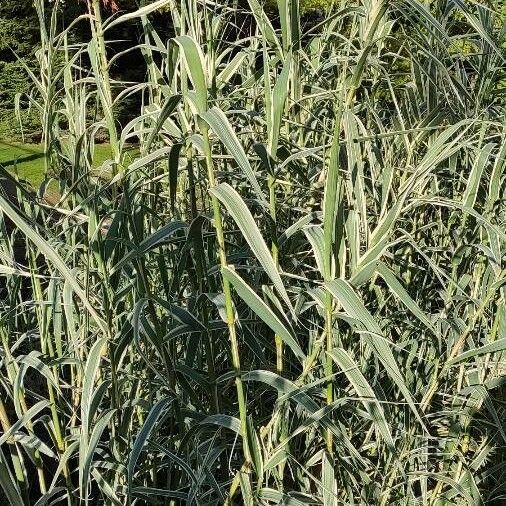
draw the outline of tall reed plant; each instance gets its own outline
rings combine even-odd
[[[142,1],[136,9],[114,12],[95,0],[74,24],[61,28],[60,4],[37,0],[42,36],[40,69],[26,69],[35,86],[30,99],[40,113],[52,166],[40,190],[33,193],[3,168],[2,177],[16,187],[17,199],[1,197],[0,396],[0,484],[7,504],[44,504],[344,504],[500,504],[505,494],[504,354],[506,347],[505,274],[505,186],[504,19],[494,4],[371,0],[332,4],[322,19],[301,17],[298,0],[265,6],[256,0],[228,5],[189,0]],[[132,50],[145,56],[146,82],[132,83],[112,79],[111,65],[127,65]],[[122,54],[112,52],[108,33],[123,23],[137,23],[142,37]],[[106,129],[112,157],[97,168],[92,161],[98,131]],[[114,112],[130,95],[139,97],[129,123],[120,128]],[[92,39],[70,43],[78,23],[89,23]],[[161,18],[172,27],[173,38],[164,39],[154,23]],[[56,179],[58,197],[49,205],[44,194]]]

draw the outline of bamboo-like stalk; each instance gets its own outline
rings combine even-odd
[[[239,346],[236,329],[236,320],[230,284],[226,278],[222,276],[222,285],[225,298],[225,305],[227,320],[227,324],[231,348],[232,363],[234,368],[242,438],[243,442],[243,451],[247,469],[251,463],[251,455],[249,450],[247,422],[247,406],[242,377]],[[211,195],[214,223],[218,245],[218,256],[220,263],[222,269],[228,266],[228,265],[220,204],[216,196]],[[210,190],[216,186],[216,179],[213,164],[213,160],[212,151],[209,139],[209,127],[201,120],[199,127],[203,137],[205,158],[206,162],[208,180]]]
[[[264,72],[264,97],[267,115],[269,119],[268,126],[268,153],[272,160],[277,164],[277,153],[279,132],[275,131],[276,125],[273,124],[273,100],[270,82],[269,65],[269,59],[264,42],[263,54]],[[277,213],[276,190],[276,178],[274,172],[267,176],[267,181],[269,193],[269,210],[272,221],[274,237],[271,242],[271,251],[275,265],[279,268],[279,258],[277,240]],[[276,358],[276,369],[279,375],[283,373],[283,343],[281,337],[275,334]],[[270,170],[275,171],[274,167]]]
[[[324,270],[323,275],[325,283],[335,278],[332,269],[334,241],[334,237],[337,215],[339,192],[339,161],[341,125],[343,110],[347,110],[352,106],[355,96],[363,77],[367,57],[371,49],[376,31],[383,16],[388,6],[387,0],[379,0],[373,3],[373,8],[369,15],[370,24],[367,26],[361,55],[352,76],[351,82],[343,105],[337,108],[331,151],[326,176],[323,208],[324,218],[323,228],[324,240]],[[326,389],[326,396],[327,404],[332,404],[334,397],[332,381],[333,367],[333,361],[329,355],[334,346],[334,328],[333,299],[328,290],[325,295],[325,326],[324,330],[326,355],[324,369],[325,375],[329,380]],[[333,435],[328,429],[326,438],[327,450],[329,454],[333,455]]]
[[[27,504],[29,499],[28,492],[28,488],[29,484],[25,476],[23,457],[19,447],[13,442],[9,441],[9,444],[14,447],[10,451],[15,476],[22,495]],[[10,430],[12,426],[8,417],[6,409],[3,401],[0,397],[0,425],[4,434]]]
[[[222,274],[222,285],[225,301],[226,320],[231,350],[232,364],[234,370],[240,423],[240,430],[242,438],[244,459],[245,463],[243,469],[248,472],[251,465],[251,455],[248,440],[247,406],[243,383],[239,350],[239,344],[237,335],[235,310],[232,297],[231,286],[227,279]],[[198,69],[187,68],[196,87],[196,106],[199,113],[203,113],[209,108],[209,91],[204,68],[207,64],[194,39],[185,39],[189,52],[193,55],[191,63],[195,66],[200,65]],[[219,201],[215,194],[210,191],[213,216],[213,220],[218,246],[218,258],[222,269],[228,267],[222,214]],[[207,172],[208,184],[208,189],[212,190],[217,186],[212,149],[209,136],[209,125],[202,119],[197,116],[197,124],[202,137],[202,144]],[[185,54],[186,64],[189,68],[190,63]]]
[[[326,182],[323,206],[324,210],[323,224],[324,244],[324,270],[323,274],[325,282],[332,281],[334,274],[332,269],[333,259],[334,234],[335,228],[338,203],[339,187],[339,162],[341,119],[341,109],[338,109],[335,121],[334,134],[328,168]],[[326,388],[326,400],[328,405],[332,404],[334,397],[332,380],[333,366],[333,359],[327,354],[334,348],[334,328],[333,299],[331,294],[327,291],[325,295],[325,325],[324,330],[326,355],[324,361],[324,371],[328,381]],[[331,456],[333,453],[333,433],[328,429],[326,435],[326,447]]]
[[[98,75],[96,76],[99,99],[105,119],[110,141],[111,151],[114,160],[113,169],[113,177],[118,169],[120,160],[120,151],[118,138],[113,109],[113,99],[105,39],[102,17],[100,0],[88,0],[88,8],[91,15],[90,24],[93,40],[96,44],[97,54],[96,53]]]
[[[17,374],[17,365],[14,361],[11,355],[7,337],[4,329],[0,327],[0,333],[2,342],[6,355],[8,378],[13,385],[15,384],[15,378]],[[38,449],[34,449],[33,455],[34,455],[35,464],[39,488],[42,494],[47,493],[47,483],[40,452]],[[24,415],[28,410],[24,389],[21,389],[15,393],[19,398],[19,402]],[[16,473],[18,481],[22,478],[20,474],[22,467],[22,459],[15,458]],[[0,406],[3,410],[2,415],[2,422],[6,427],[9,426],[9,421],[4,406]],[[28,430],[33,433],[33,424],[30,420],[25,423]]]

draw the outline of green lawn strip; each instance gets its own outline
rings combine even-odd
[[[37,144],[30,144],[12,143],[5,141],[0,141],[0,165],[12,172],[16,172],[20,178],[26,180],[35,187],[39,185],[43,181],[44,165],[44,156],[42,146]]]
[[[42,145],[36,144],[30,144],[14,143],[0,140],[0,165],[12,172],[16,172],[20,178],[26,180],[35,188],[41,184],[44,178],[44,157]],[[111,153],[109,144],[95,144],[94,160],[93,167],[98,167],[111,157]],[[132,147],[132,157],[135,156],[136,149]]]

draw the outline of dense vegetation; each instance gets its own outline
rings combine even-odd
[[[505,26],[494,5],[454,1],[364,0],[333,5],[322,20],[302,30],[298,2],[279,0],[277,17],[252,0],[244,4],[162,0],[141,2],[139,9],[113,13],[114,1],[88,0],[88,12],[63,25],[60,2],[37,1],[42,46],[32,67],[27,67],[32,108],[39,114],[47,177],[35,195],[2,169],[11,197],[1,196],[0,389],[0,484],[8,504],[287,504],[467,505],[502,504],[506,495],[505,352],[506,348],[504,167],[506,160],[505,108],[503,98]],[[108,52],[111,30],[133,22],[142,32],[135,50]],[[141,53],[147,78],[137,82],[112,75],[114,65],[128,66],[132,52]],[[112,158],[93,168],[96,137],[109,138]],[[49,207],[42,197],[52,177],[58,184],[59,201]],[[160,10],[171,23],[163,32],[152,24]],[[130,122],[118,122],[118,112],[127,102]],[[84,42],[74,35],[78,28],[90,36]]]
[[[33,90],[30,81],[27,77],[27,66],[32,69],[38,65],[41,36],[38,17],[33,0],[8,1],[0,1],[0,139],[12,141],[24,141],[38,142],[41,137],[41,125],[35,110],[29,107],[29,103],[26,97]],[[134,22],[125,23],[110,31],[109,56],[135,46],[141,36],[139,26]],[[112,65],[112,77],[127,81],[142,81],[145,75],[145,67],[141,53],[135,50],[130,52],[129,65]],[[56,27],[61,28],[67,27],[86,12],[86,2],[82,1],[59,2],[59,17]],[[91,36],[89,23],[77,23],[68,34],[68,42],[75,44],[87,42]],[[132,104],[131,99],[124,102],[116,108],[115,114],[118,121],[126,125],[131,118],[129,109]],[[165,34],[164,28],[171,22],[163,10],[159,17],[153,21],[158,30]],[[130,12],[136,10],[136,2],[132,0],[122,0],[122,9]],[[43,6],[46,16],[51,16],[52,3],[48,2]],[[20,100],[21,119],[16,113],[14,105],[16,100]],[[90,104],[89,116],[93,115],[93,109]]]
[[[29,91],[29,82],[26,78],[26,72],[18,58],[24,58],[33,64],[35,51],[39,42],[39,33],[36,13],[30,1],[22,1],[16,2],[0,1],[0,138],[20,138],[22,133],[14,109],[15,98],[18,93],[25,93]],[[36,116],[24,113],[23,122],[27,130],[36,132],[38,128]]]

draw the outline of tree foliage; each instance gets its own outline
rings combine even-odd
[[[21,133],[18,120],[14,112],[15,95],[27,93],[30,88],[30,83],[27,78],[25,69],[17,58],[21,58],[32,67],[35,61],[34,54],[38,47],[40,38],[37,17],[31,0],[20,0],[15,2],[8,1],[0,2],[0,138],[19,138]],[[24,113],[23,122],[28,130],[38,130],[36,116]]]

